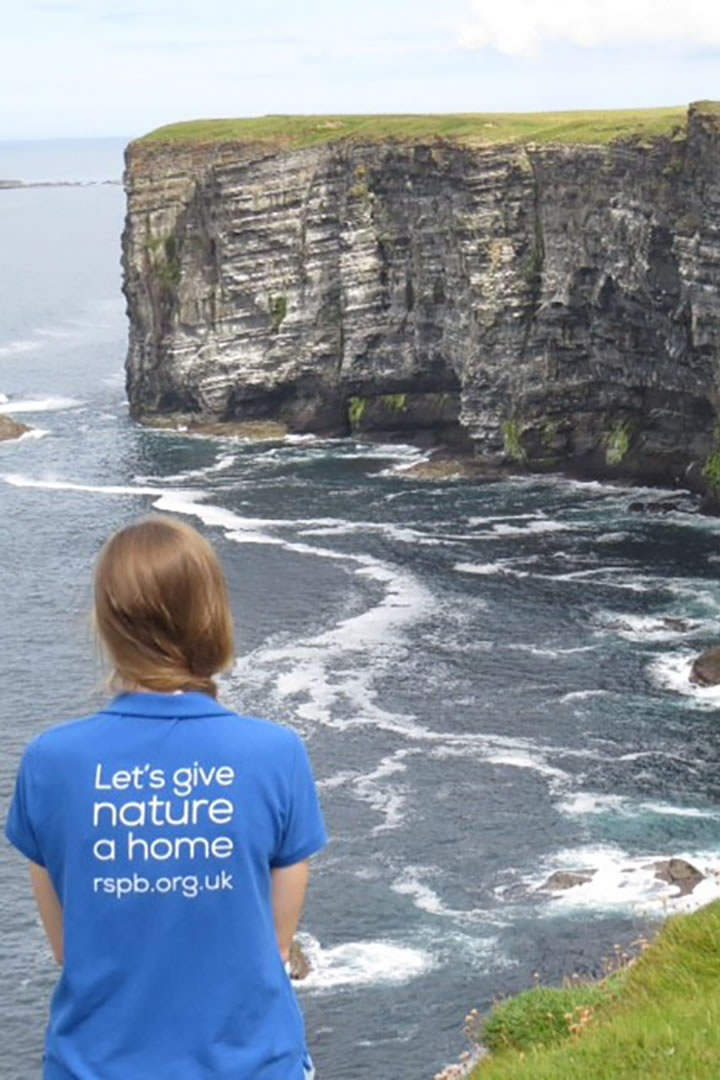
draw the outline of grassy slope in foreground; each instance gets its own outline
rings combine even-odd
[[[580,988],[530,991],[501,1005],[492,1013],[481,1036],[493,1055],[472,1072],[471,1080],[646,1080],[716,1080],[720,1075],[720,900],[691,915],[674,917],[667,922],[655,941],[636,963],[602,983],[586,987],[587,999]],[[568,1027],[579,1022],[581,1030],[573,1035]],[[591,1009],[583,1018],[581,1008],[584,1003]]]
[[[369,140],[391,138],[418,140],[432,138],[443,138],[472,145],[514,142],[538,142],[604,144],[619,138],[647,139],[684,133],[688,110],[684,107],[638,110],[584,111],[541,113],[404,115],[289,116],[269,116],[256,118],[195,120],[162,127],[143,137],[139,142],[249,142],[266,141],[287,148],[296,148],[343,139]]]

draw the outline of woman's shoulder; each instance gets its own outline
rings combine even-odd
[[[85,746],[93,728],[101,726],[103,715],[101,711],[89,715],[58,722],[35,735],[27,744],[26,753],[35,759],[42,759],[53,756],[57,752],[65,752],[74,745]]]

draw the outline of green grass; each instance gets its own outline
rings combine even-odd
[[[471,1073],[471,1080],[711,1080],[720,1077],[720,901],[691,915],[674,917],[667,922],[656,940],[632,966],[597,984],[552,990],[536,989],[496,1007],[479,1035],[493,1053]]]
[[[281,147],[294,148],[343,139],[363,141],[392,138],[415,140],[442,138],[470,145],[516,142],[605,144],[620,138],[638,138],[642,140],[684,133],[688,110],[684,107],[639,110],[584,111],[535,113],[393,115],[284,116],[280,115],[240,119],[214,119],[187,121],[159,128],[140,139],[138,143],[163,142],[211,143],[216,142],[271,142]],[[714,115],[715,105],[709,103],[702,107]]]

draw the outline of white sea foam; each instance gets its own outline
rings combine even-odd
[[[595,568],[573,571],[563,574],[541,574],[535,575],[554,581],[558,581],[626,590],[639,593],[646,592],[658,587],[657,581],[646,575],[634,575],[631,579],[619,581],[612,575],[624,575],[632,572],[631,568],[623,566],[602,566]]]
[[[381,477],[396,476],[401,476],[416,466],[427,462],[431,460],[431,454],[422,454],[417,451],[415,456],[409,458],[409,460],[400,460],[393,465],[381,470],[379,474]],[[458,469],[457,473],[446,475],[443,479],[446,481],[459,477],[462,472]]]
[[[651,815],[666,817],[678,817],[698,819],[714,819],[720,817],[720,811],[675,805],[654,801],[636,801],[624,796],[583,792],[577,792],[562,799],[556,804],[558,810],[570,816],[585,815],[615,814],[625,817],[644,817]]]
[[[0,346],[0,357],[9,356],[36,350],[40,346],[39,342],[31,340],[15,340]]]
[[[637,574],[630,580],[617,581],[614,575],[631,573],[631,568],[606,566],[555,574],[517,569],[516,564],[523,566],[539,561],[535,555],[526,559],[516,558],[502,559],[483,563],[461,562],[456,563],[453,568],[456,572],[488,576],[495,575],[508,576],[520,579],[530,578],[572,583],[592,585],[636,592],[648,592],[656,583],[651,579]],[[454,537],[458,539],[493,538],[495,533],[483,533],[471,535]]]
[[[403,628],[427,614],[433,603],[432,595],[408,572],[368,555],[345,553],[292,539],[302,527],[326,526],[328,518],[307,521],[252,519],[203,501],[196,491],[162,491],[154,504],[156,509],[198,517],[208,526],[222,528],[233,542],[278,545],[288,551],[337,560],[356,576],[368,578],[383,585],[382,599],[361,613],[339,621],[335,626],[311,638],[296,642],[271,643],[238,660],[233,676],[246,687],[259,679],[265,688],[269,680],[284,710],[292,699],[297,720],[344,729],[367,723],[406,736],[422,736],[426,730],[411,716],[400,716],[379,706],[373,681],[401,644]],[[337,715],[340,702],[350,703],[351,718],[345,720]],[[338,662],[352,654],[352,663]],[[289,530],[291,536],[277,534]]]
[[[389,941],[355,941],[324,948],[317,939],[306,933],[299,933],[298,940],[311,966],[310,974],[296,985],[303,991],[321,991],[339,988],[406,983],[430,970],[435,965],[432,955],[422,950]]]
[[[414,907],[426,914],[443,920],[453,928],[444,925],[440,931],[441,937],[432,951],[442,952],[447,946],[449,933],[453,937],[465,933],[475,935],[475,927],[479,924],[484,927],[507,925],[506,914],[490,911],[487,907],[455,908],[446,903],[428,881],[444,880],[444,872],[438,866],[414,865],[405,865],[391,884],[391,890],[397,895],[409,898]],[[478,952],[486,958],[490,950],[497,945],[497,938],[479,937],[476,942]]]
[[[18,439],[13,441],[19,442],[40,440],[50,434],[49,430],[37,428],[33,428],[23,433]]]
[[[453,568],[456,572],[486,576],[492,576],[496,575],[507,576],[511,576],[517,578],[525,578],[529,576],[529,572],[515,569],[513,565],[515,560],[506,559],[493,562],[485,563],[479,563],[459,562],[455,564]]]
[[[598,645],[592,645],[568,647],[558,647],[554,648],[538,646],[531,643],[514,643],[507,646],[509,650],[516,651],[525,652],[531,655],[542,658],[558,658],[565,655],[570,655],[593,651],[597,649]]]
[[[392,891],[399,895],[409,897],[415,907],[427,914],[449,918],[461,922],[465,921],[474,922],[484,915],[485,911],[455,909],[445,904],[437,892],[428,883],[426,879],[442,877],[442,872],[436,867],[406,865],[391,885]]]
[[[407,771],[405,760],[408,756],[419,752],[419,748],[409,748],[405,747],[397,750],[382,759],[376,769],[355,779],[352,785],[359,798],[367,802],[374,811],[382,815],[383,820],[371,830],[373,835],[400,827],[405,819],[404,809],[406,801],[406,789],[396,783],[388,783],[389,778],[394,777]]]
[[[343,556],[357,576],[369,578],[383,584],[383,595],[380,601],[359,614],[340,621],[333,627],[307,640],[266,646],[240,661],[235,673],[241,682],[260,673],[274,682],[276,694],[282,702],[300,698],[294,708],[300,720],[322,723],[340,730],[369,725],[410,737],[422,737],[426,731],[413,717],[390,712],[378,703],[374,682],[376,675],[387,667],[398,648],[402,648],[404,627],[429,613],[433,597],[409,573],[365,555]],[[350,717],[344,720],[339,714],[342,703],[349,707]]]
[[[506,752],[489,753],[485,759],[492,764],[530,770],[562,782],[567,782],[568,774],[563,770],[546,762],[537,756],[516,751]]]
[[[706,611],[715,615],[720,611],[720,591],[708,587],[709,581],[688,579],[680,581],[672,581],[665,583],[664,588],[672,594],[680,597],[687,606],[695,608],[702,606]],[[720,519],[712,519],[715,526],[720,528]]]
[[[495,522],[503,522],[519,520],[529,522],[533,519],[544,519],[546,515],[541,511],[516,514],[473,516],[468,517],[467,522],[468,526],[483,526]]]
[[[605,690],[597,689],[588,689],[590,690],[575,691],[569,692],[563,695],[560,699],[561,703],[570,703],[574,701],[580,701],[602,696],[606,696],[609,692]]]
[[[594,544],[606,544],[623,542],[631,538],[629,533],[619,531],[617,532],[610,532],[600,534],[594,538]]]
[[[322,437],[311,433],[305,434],[288,434],[285,436],[283,441],[291,445],[314,444],[323,441]]]
[[[327,537],[368,533],[378,533],[396,541],[414,544],[428,540],[425,534],[411,527],[403,527],[396,524],[364,521],[352,521],[337,519],[327,519],[317,522],[309,522],[308,526],[300,529],[297,535],[308,536]]]
[[[693,910],[720,897],[720,854],[716,852],[672,852],[673,856],[685,859],[706,875],[706,879],[698,884],[692,893],[684,897],[679,895],[679,888],[655,877],[654,862],[668,858],[668,853],[657,852],[641,856],[631,856],[617,847],[608,846],[584,847],[563,852],[544,864],[542,874],[526,880],[536,888],[540,887],[549,874],[556,870],[592,868],[596,871],[589,882],[555,893],[548,903],[547,914],[554,915],[572,910],[616,911],[629,909],[638,914],[655,915]]]
[[[690,682],[690,673],[696,654],[679,651],[658,656],[649,664],[648,671],[653,682],[657,687],[675,692],[686,698],[691,706],[700,709],[717,709],[720,705],[720,686],[704,687],[696,686]]]
[[[500,522],[492,525],[492,533],[502,537],[561,532],[573,531],[578,527],[568,522],[561,522],[548,519],[529,520],[524,526],[515,526]]]
[[[556,803],[557,810],[569,816],[602,814],[618,810],[624,805],[625,801],[622,796],[597,794],[582,792],[575,792]]]
[[[627,640],[637,642],[670,641],[707,628],[708,624],[693,620],[677,619],[669,617],[608,612],[604,611],[594,616],[601,629],[611,632]]]
[[[44,479],[29,477],[19,474],[5,474],[0,478],[12,486],[23,488],[33,488],[49,490],[81,492],[95,494],[114,495],[148,495],[157,496],[162,491],[156,487],[147,487],[123,485],[99,485],[83,484],[67,481],[48,478]],[[182,493],[187,496],[188,492]],[[199,497],[200,493],[195,493]]]
[[[237,454],[233,452],[220,454],[216,461],[206,466],[182,471],[178,473],[165,476],[161,478],[163,484],[172,484],[179,483],[189,480],[195,480],[229,469],[237,460]],[[160,478],[153,476],[137,475],[133,477],[134,482],[143,483],[156,481]],[[117,419],[112,414],[111,419]]]
[[[75,409],[84,404],[81,400],[69,397],[55,396],[48,396],[43,398],[7,399],[0,405],[0,411],[13,414],[46,412],[55,411],[63,411],[71,409]]]

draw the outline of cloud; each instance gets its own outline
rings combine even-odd
[[[507,55],[529,55],[540,52],[546,44],[568,43],[587,48],[601,46],[720,45],[720,4],[715,0],[500,0],[471,0],[469,17],[459,31],[460,45],[470,49],[490,48]]]

